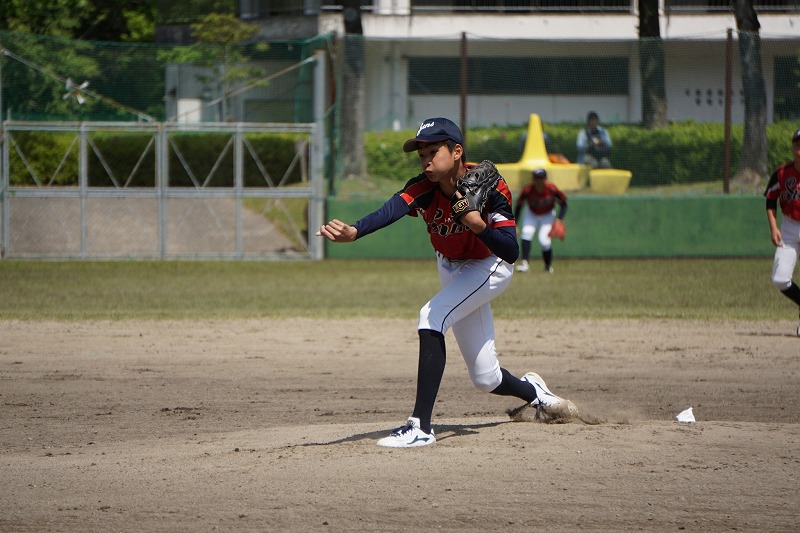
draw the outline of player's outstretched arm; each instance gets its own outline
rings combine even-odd
[[[322,225],[316,235],[324,237],[334,242],[352,242],[356,239],[358,231],[355,227],[347,224],[337,219],[333,219],[328,224]]]

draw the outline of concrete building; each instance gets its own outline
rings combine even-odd
[[[517,0],[494,2],[475,0],[361,0],[359,9],[365,42],[365,127],[373,130],[414,127],[425,117],[437,115],[459,116],[460,99],[455,71],[465,42],[471,78],[478,72],[495,84],[488,90],[468,91],[467,112],[471,125],[523,124],[531,112],[537,112],[545,122],[582,121],[588,109],[599,111],[603,122],[639,122],[643,118],[638,38],[638,3],[634,0]],[[741,123],[745,112],[735,19],[727,0],[659,0],[660,31],[665,53],[665,80],[668,120],[724,121],[727,35],[730,29],[733,41],[731,117],[734,123]],[[796,73],[800,48],[800,0],[754,0],[761,28],[761,63],[766,88],[768,121],[800,118],[800,76]],[[305,39],[322,34],[345,34],[345,19],[354,13],[340,3],[317,0],[239,0],[240,18],[261,26],[264,40]],[[413,80],[429,80],[424,91]]]

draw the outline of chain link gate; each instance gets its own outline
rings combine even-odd
[[[324,189],[322,171],[321,132],[317,124],[207,124],[83,122],[6,122],[3,127],[0,220],[3,258],[111,259],[322,259],[323,248],[311,231],[322,223]]]

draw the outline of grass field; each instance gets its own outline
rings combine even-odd
[[[0,261],[0,320],[77,320],[176,319],[278,317],[348,318],[353,317],[412,318],[439,287],[433,259],[429,260],[330,260],[318,262],[96,262]],[[510,289],[492,305],[497,318],[680,318],[706,320],[795,320],[794,307],[770,285],[771,258],[750,259],[654,260],[556,260],[554,276],[538,272],[538,263],[533,262],[534,271],[526,275],[516,273]]]

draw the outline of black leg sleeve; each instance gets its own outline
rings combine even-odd
[[[792,282],[792,285],[787,289],[780,292],[783,294],[800,307],[800,288],[796,283]]]
[[[552,249],[541,252],[545,266],[545,268],[549,268],[551,266],[553,254]]]
[[[528,260],[530,256],[531,246],[532,242],[529,240],[522,240],[522,258],[527,261]]]
[[[501,367],[502,380],[501,384],[490,393],[503,396],[515,396],[530,403],[537,398],[535,389],[530,383],[525,382],[514,376],[510,372]]]
[[[416,401],[412,417],[420,419],[420,426],[423,431],[430,434],[432,413],[433,409],[445,368],[446,360],[445,341],[442,333],[424,329],[418,331],[420,340]]]

